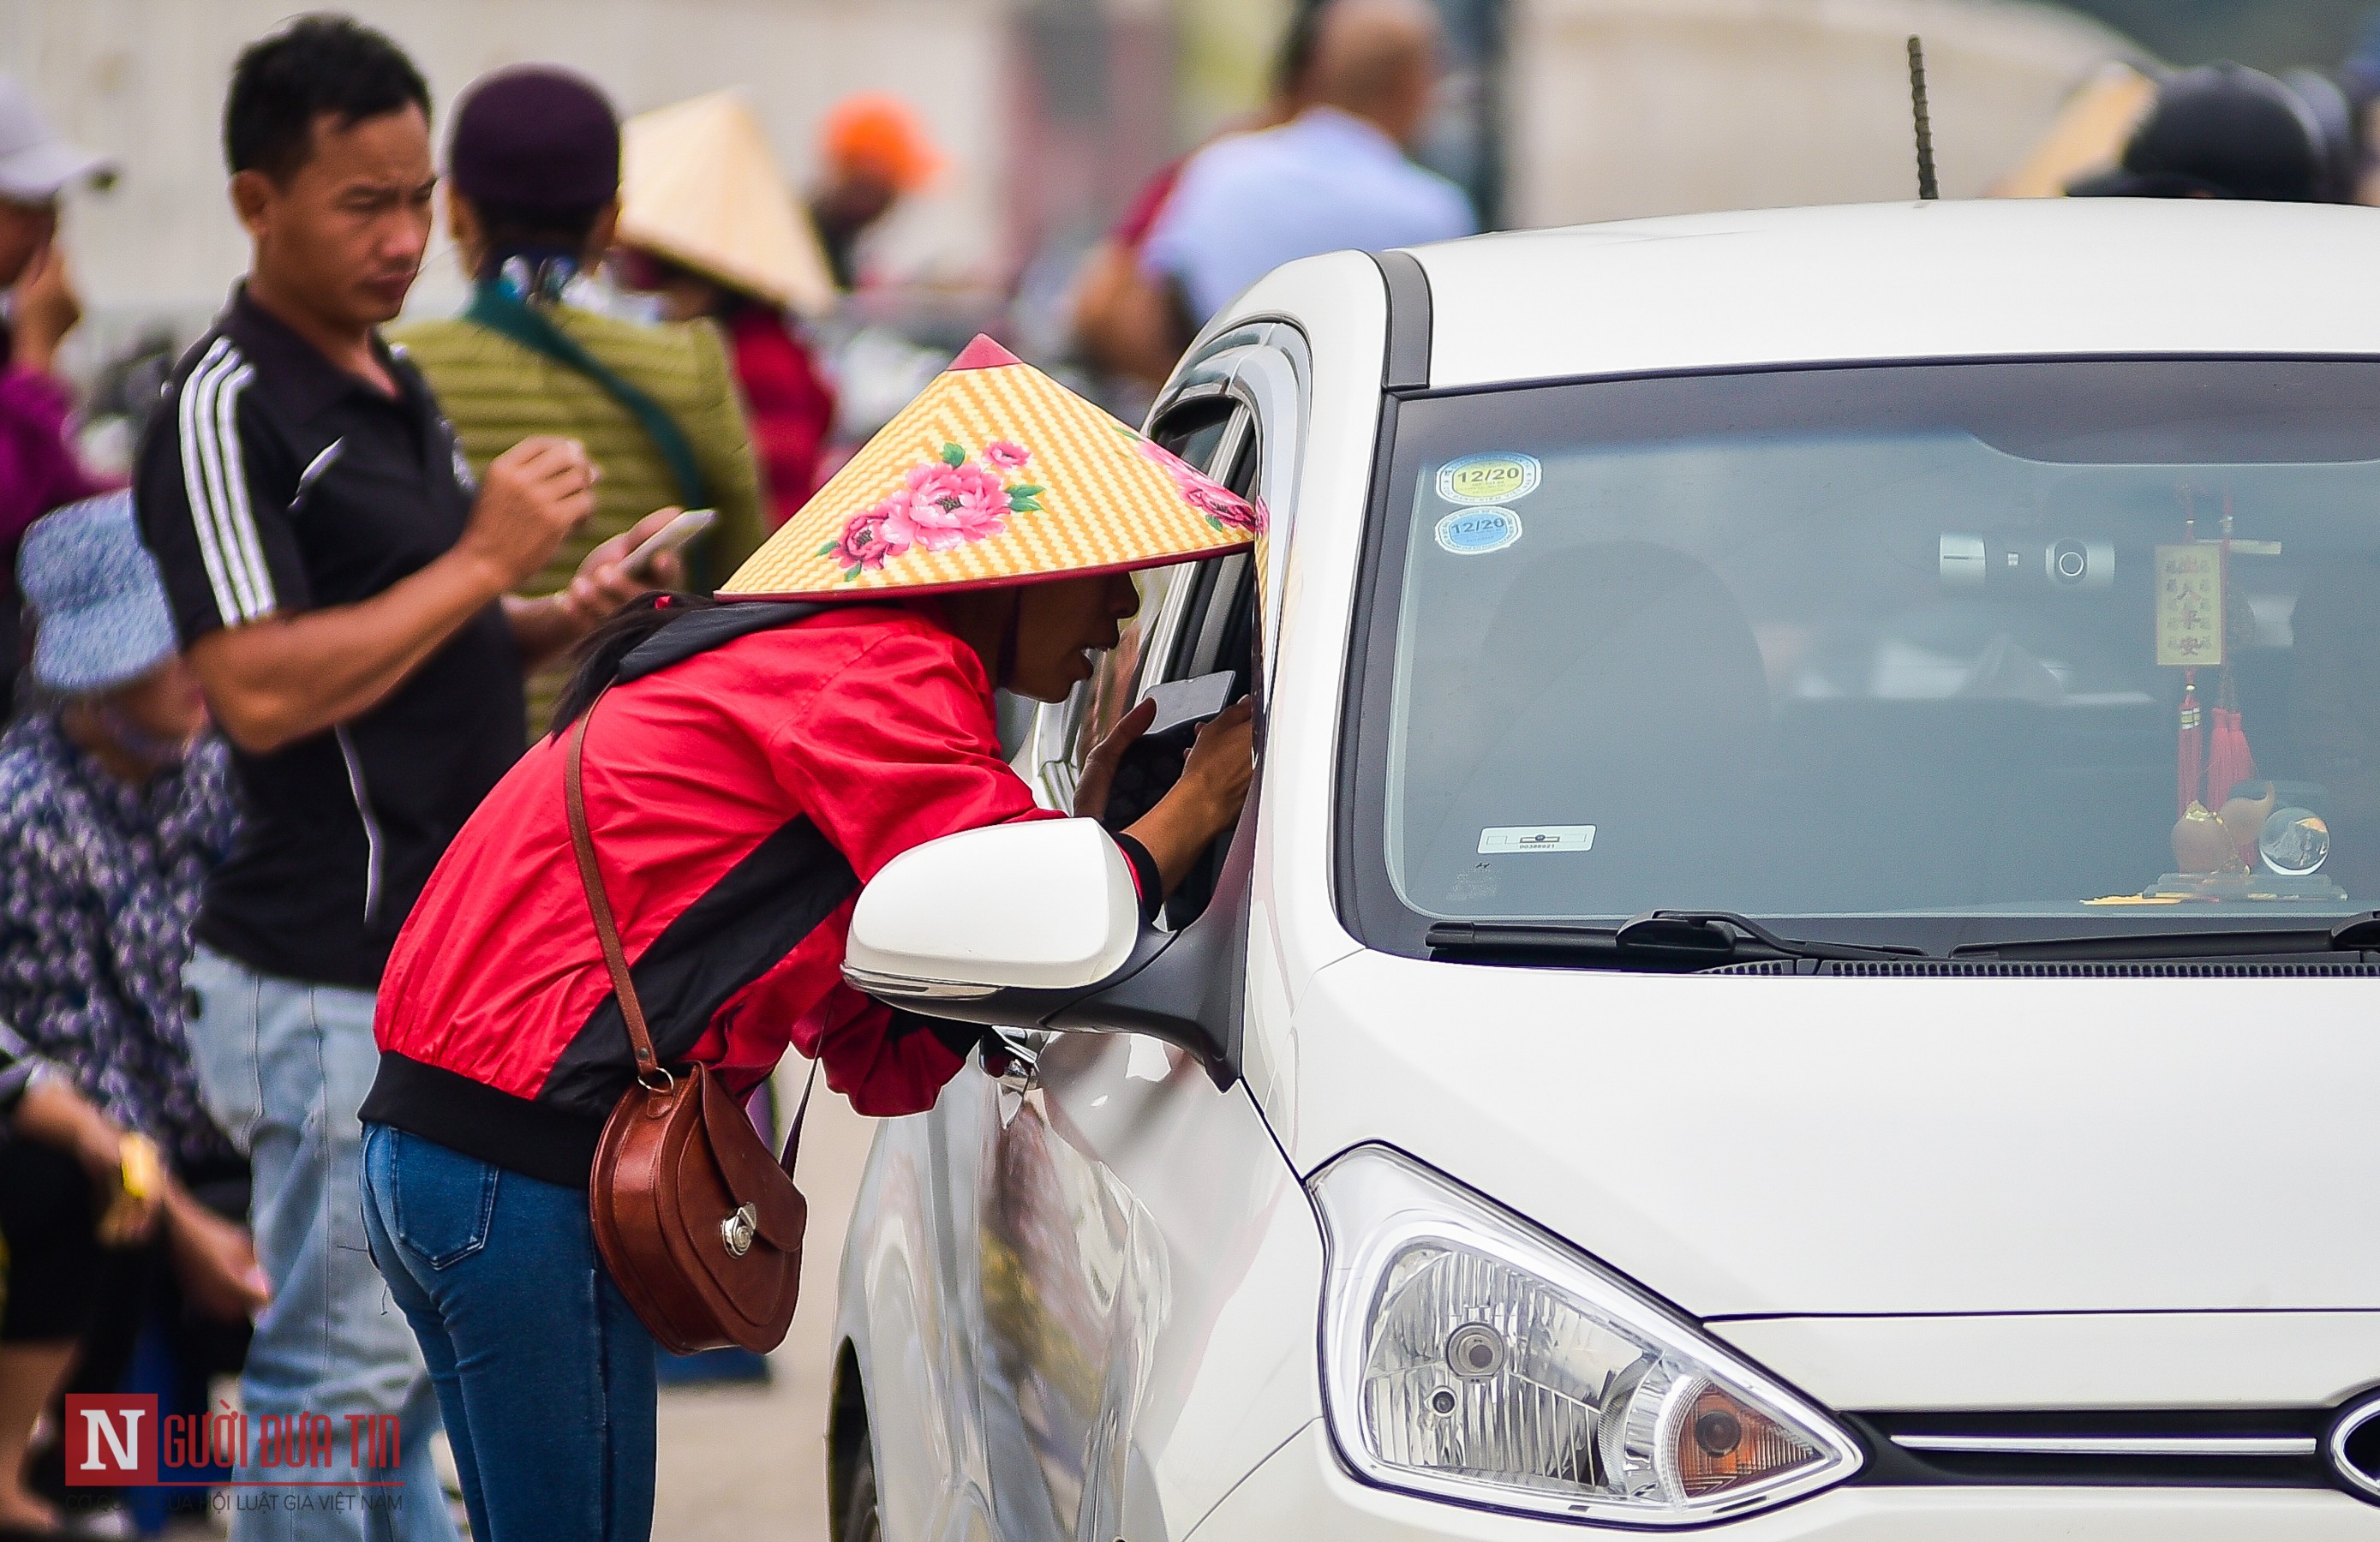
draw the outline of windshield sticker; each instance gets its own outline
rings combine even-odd
[[[1494,506],[1458,510],[1440,518],[1435,528],[1436,542],[1447,552],[1462,556],[1474,556],[1500,551],[1518,542],[1524,531],[1518,516],[1510,510]]]
[[[1500,504],[1523,498],[1536,490],[1541,479],[1541,464],[1532,456],[1515,453],[1498,453],[1469,456],[1447,464],[1438,471],[1436,480],[1437,494],[1445,502],[1471,505]]]
[[[1505,855],[1529,853],[1587,852],[1593,847],[1597,826],[1590,825],[1535,827],[1492,827],[1482,830],[1477,849],[1479,855]]]

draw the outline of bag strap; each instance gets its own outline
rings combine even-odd
[[[813,1059],[806,1080],[804,1092],[789,1127],[780,1159],[780,1164],[790,1177],[795,1166],[804,1123],[819,1075],[820,1061]]]
[[[597,860],[583,791],[584,743],[588,726],[608,686],[577,719],[572,728],[565,771],[565,811],[580,878],[634,1054],[637,1082],[652,1091],[667,1091],[674,1086],[674,1076],[658,1062],[650,1031],[634,983]],[[778,1160],[790,1177],[795,1165],[804,1125],[819,1075],[820,1061],[813,1059],[801,1099],[792,1120]]]
[[[572,729],[565,771],[565,810],[580,878],[634,1054],[637,1081],[650,1091],[666,1091],[674,1087],[674,1077],[658,1060],[601,877],[587,816],[583,789],[583,750],[588,728],[603,692],[579,716]]]
[[[496,281],[480,282],[464,318],[578,372],[599,386],[638,422],[665,463],[677,488],[682,508],[709,507],[710,502],[691,443],[667,409],[652,396],[601,362],[539,310],[514,297]]]

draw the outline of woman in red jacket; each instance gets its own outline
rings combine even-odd
[[[380,998],[380,1075],[364,1106],[367,1237],[429,1360],[479,1538],[644,1538],[650,1530],[654,1452],[654,1348],[598,1257],[585,1194],[598,1134],[634,1076],[627,1041],[572,855],[563,793],[565,726],[601,698],[585,733],[587,816],[634,980],[662,1060],[707,1065],[738,1096],[759,1085],[790,1042],[863,1112],[897,1115],[929,1108],[970,1040],[859,997],[839,977],[856,887],[909,846],[965,829],[1050,815],[1000,757],[993,689],[1056,702],[1085,679],[1138,603],[1130,569],[1245,545],[1261,515],[981,339],[737,574],[720,603],[672,595],[633,609],[597,637],[558,712],[561,722],[494,790],[451,844],[398,940]],[[1208,725],[1172,791],[1118,840],[1151,909],[1237,816],[1251,771],[1245,708]],[[1084,779],[1092,814],[1114,757],[1149,719],[1130,715]]]

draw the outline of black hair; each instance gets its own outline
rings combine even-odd
[[[666,626],[698,612],[715,609],[721,603],[709,595],[678,591],[655,592],[645,595],[622,607],[581,641],[573,651],[571,676],[556,699],[550,733],[557,738],[616,680],[625,656]]]
[[[529,212],[476,202],[472,205],[479,217],[482,249],[481,271],[474,276],[483,279],[493,277],[508,258],[519,256],[534,259],[567,258],[574,266],[583,259],[598,221],[609,206],[608,202],[572,212]]]
[[[246,48],[234,67],[225,108],[223,142],[231,173],[255,169],[284,184],[310,159],[315,120],[329,115],[342,129],[413,105],[429,117],[431,103],[426,81],[408,57],[383,34],[342,15],[319,13],[304,16]]]

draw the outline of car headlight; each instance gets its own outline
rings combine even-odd
[[[1560,1242],[1391,1150],[1375,1145],[1340,1156],[1311,1181],[1330,1250],[1323,1345],[1326,1405],[1337,1445],[1363,1477],[1380,1485],[1464,1502],[1572,1519],[1649,1525],[1702,1524],[1781,1502],[1848,1477],[1862,1463],[1862,1450],[1814,1406],[1716,1343],[1671,1309]]]

